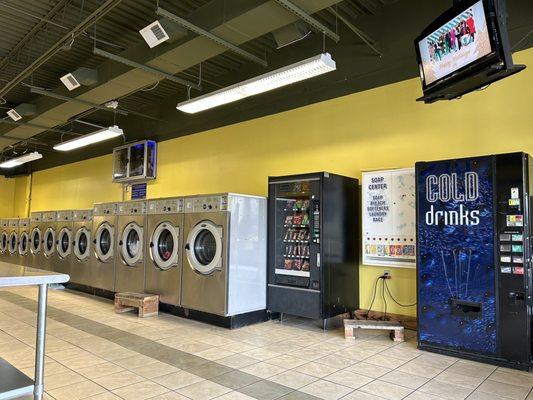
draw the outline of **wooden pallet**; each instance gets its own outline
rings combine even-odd
[[[358,320],[346,319],[344,320],[345,334],[345,338],[356,338],[356,329],[375,330],[391,330],[390,336],[393,341],[400,342],[404,342],[404,328],[399,322],[393,321]]]
[[[133,293],[128,292],[124,293],[115,293],[115,313],[122,313],[131,311],[137,308],[139,317],[143,318],[146,317],[157,316],[159,308],[159,296],[157,295],[141,293]]]

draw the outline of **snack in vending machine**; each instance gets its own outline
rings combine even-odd
[[[299,232],[296,228],[295,230],[294,228],[291,238],[293,241],[297,241],[299,237]]]
[[[293,220],[292,220],[294,225],[302,225],[302,220],[303,218],[301,214],[298,214],[293,216]]]
[[[306,239],[306,231],[304,230],[300,230],[298,234],[298,238],[297,240],[301,241],[305,241]]]
[[[309,225],[309,216],[308,214],[304,214],[303,217],[302,221],[302,225]]]
[[[302,202],[303,204],[302,200],[297,200],[294,205],[294,209],[296,210],[300,210],[302,207]]]
[[[307,244],[304,248],[304,257],[309,257],[310,255],[310,248]]]
[[[285,222],[285,226],[289,226],[292,225],[293,221],[293,216],[286,216]]]
[[[302,266],[301,270],[304,271],[309,271],[310,269],[310,265],[309,261],[305,260],[302,264]]]
[[[284,241],[290,240],[290,239],[292,235],[292,231],[293,230],[289,229],[285,232]]]
[[[303,200],[302,206],[302,210],[308,210],[310,205],[310,201],[309,200],[305,200],[304,202]]]
[[[298,259],[299,260],[295,260],[293,265],[293,269],[298,270],[298,271],[302,270],[302,260]]]
[[[286,208],[288,210],[292,210],[293,208],[293,207],[295,200],[287,200],[286,205],[285,209]]]
[[[291,270],[293,266],[293,261],[288,259],[285,259],[284,262],[284,269],[287,270]]]

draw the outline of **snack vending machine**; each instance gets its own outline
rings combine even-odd
[[[531,365],[531,301],[530,201],[530,156],[522,152],[452,160],[416,163],[417,210],[418,330],[418,345],[420,349],[521,369],[528,369]]]
[[[324,325],[328,318],[347,312],[353,312],[358,308],[359,300],[358,251],[359,247],[358,230],[358,180],[323,172],[310,174],[279,177],[270,177],[269,182],[269,204],[268,309],[273,312],[323,320]]]

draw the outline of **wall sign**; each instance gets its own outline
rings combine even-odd
[[[416,239],[415,216],[415,173],[414,168],[364,172],[362,179],[362,196],[363,212],[362,225],[363,239],[362,243],[363,249],[363,264],[369,265],[407,267],[416,268]]]
[[[139,184],[133,184],[131,187],[131,200],[137,200],[146,199],[147,191],[147,183],[143,183]]]

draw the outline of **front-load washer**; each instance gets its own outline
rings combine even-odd
[[[56,227],[57,211],[47,211],[43,213],[43,232],[42,247],[43,257],[41,261],[42,263],[41,269],[53,271],[55,258],[56,246]]]
[[[42,269],[43,262],[44,258],[43,250],[43,240],[44,234],[43,229],[42,212],[33,212],[30,216],[30,224],[29,228],[30,236],[30,240],[28,262],[28,266],[35,268]]]
[[[56,250],[54,259],[54,271],[70,275],[71,262],[73,251],[73,210],[63,210],[57,212],[56,233]]]
[[[180,306],[182,269],[182,246],[183,224],[183,198],[167,198],[148,201],[147,206],[146,240],[145,247],[147,254],[145,266],[145,289],[146,293],[158,294],[162,303]]]
[[[115,281],[115,288],[116,292],[129,292],[140,293],[144,292],[145,280],[145,261],[144,236],[146,220],[146,201],[131,201],[120,203],[118,205],[117,231],[118,237],[116,248],[117,257],[115,263],[116,270]]]
[[[233,194],[217,194],[205,196],[194,196],[185,199],[184,238],[184,252],[182,278],[181,307],[227,317],[266,309],[267,217],[267,199],[262,197]]]
[[[7,261],[7,260],[9,256],[8,248],[9,230],[9,220],[7,219],[0,219],[0,261]]]
[[[91,235],[93,243],[93,248],[91,252],[90,266],[91,274],[89,286],[99,289],[115,292],[115,248],[116,234],[117,212],[118,207],[117,203],[101,203],[94,205],[93,212],[93,221]]]
[[[70,282],[82,285],[89,286],[91,281],[91,272],[90,265],[92,245],[91,235],[92,227],[92,210],[75,210],[73,214],[73,254],[71,257],[70,278]]]
[[[7,257],[6,261],[13,264],[18,264],[19,260],[18,248],[19,228],[19,218],[10,218],[8,224],[8,238],[7,253]]]
[[[21,218],[19,220],[18,247],[18,265],[29,266],[30,241],[30,234],[29,230],[30,220],[29,218]]]

